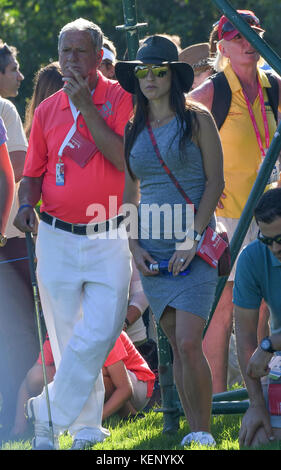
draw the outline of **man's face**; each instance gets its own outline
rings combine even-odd
[[[106,59],[102,61],[100,66],[100,70],[104,76],[110,79],[115,79],[115,68],[112,62],[107,59]]]
[[[64,77],[73,77],[71,70],[72,68],[85,79],[88,78],[89,87],[93,81],[95,82],[97,74],[97,68],[99,67],[101,59],[101,53],[96,54],[93,45],[92,39],[89,32],[83,31],[67,31],[62,35],[59,46],[59,61]]]
[[[5,73],[0,73],[0,95],[5,98],[14,97],[18,96],[18,91],[22,81],[24,77],[19,69],[19,64],[15,58],[11,56],[10,62],[8,64],[5,69]]]
[[[276,237],[277,235],[281,235],[281,217],[277,217],[274,221],[268,224],[263,222],[259,221],[258,225],[260,229],[260,231],[263,237],[267,237],[272,238]],[[272,245],[268,245],[268,247],[275,257],[281,262],[281,244],[276,243],[278,242],[273,241]]]

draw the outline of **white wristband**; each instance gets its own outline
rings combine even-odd
[[[200,241],[201,237],[203,236],[199,234],[199,233],[194,230],[190,229],[188,229],[185,234],[186,238],[187,238],[193,241]]]

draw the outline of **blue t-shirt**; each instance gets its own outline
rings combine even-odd
[[[259,240],[255,240],[243,249],[238,259],[233,292],[233,301],[235,305],[248,309],[258,309],[263,298],[266,302],[270,311],[270,320],[272,333],[281,333],[281,262],[271,253],[270,249],[263,244]]]

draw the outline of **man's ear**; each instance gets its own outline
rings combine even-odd
[[[102,48],[99,52],[98,50],[97,57],[97,61],[98,67],[99,67],[102,61],[103,56],[104,52]]]

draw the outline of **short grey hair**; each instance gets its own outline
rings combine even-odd
[[[63,34],[68,31],[85,31],[90,33],[92,39],[93,47],[96,53],[102,49],[103,41],[103,33],[100,27],[94,23],[83,18],[79,18],[74,21],[67,24],[62,28],[59,34],[58,43],[58,49],[60,48],[60,44]]]

